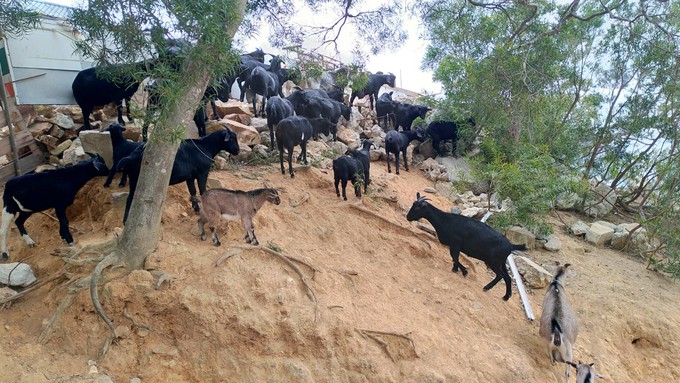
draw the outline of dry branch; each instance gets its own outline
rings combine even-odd
[[[410,229],[397,224],[375,213],[358,205],[349,204],[346,206],[350,206],[350,208],[357,210],[369,216],[377,219],[389,225],[390,227],[395,228],[402,233],[406,233],[412,235],[416,237],[422,241],[431,249],[432,247],[429,241],[422,238],[423,233],[419,233],[414,231]]]
[[[102,357],[105,355],[109,347],[115,336],[115,326],[104,310],[98,298],[98,290],[97,290],[99,279],[103,271],[110,266],[112,266],[119,262],[119,257],[117,253],[113,252],[106,256],[93,270],[90,279],[90,292],[93,305],[97,313],[107,325],[111,331],[104,343],[104,344],[98,356]]]
[[[415,344],[410,336],[411,332],[403,334],[398,333],[394,332],[389,332],[372,330],[360,329],[355,329],[361,336],[367,337],[377,342],[383,349],[393,362],[396,362],[396,359],[390,350],[389,344],[379,337],[384,336],[392,336],[400,338],[407,340],[413,354],[416,358],[420,358],[419,357],[416,351]]]
[[[59,320],[67,308],[73,303],[75,296],[73,293],[69,293],[64,299],[55,311],[40,335],[38,340],[40,344],[45,344],[50,336],[55,325]]]
[[[38,282],[13,296],[0,300],[0,305],[3,305],[7,303],[11,302],[24,296],[33,291],[38,289],[44,285],[60,278],[65,275],[65,271],[62,271],[51,277],[43,281]]]
[[[426,224],[420,223],[422,222],[417,222],[416,227],[426,232],[435,236],[436,238],[436,230],[431,226]]]

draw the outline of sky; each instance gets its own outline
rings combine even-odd
[[[372,55],[366,58],[366,69],[374,73],[378,71],[391,72],[397,76],[396,86],[417,92],[441,93],[441,84],[432,81],[432,71],[425,71],[420,68],[425,51],[428,42],[420,38],[419,26],[416,20],[407,18],[404,22],[404,28],[408,31],[409,37],[402,46],[394,49],[385,49],[385,52],[376,55]],[[363,33],[375,33],[371,31],[364,31],[358,32],[348,27],[342,34],[338,41],[339,55],[331,48],[324,49],[321,53],[341,60],[346,63],[352,62],[351,52],[355,44],[355,39],[360,39]],[[251,51],[257,48],[262,48],[268,53],[277,53],[275,49],[271,47],[267,40],[268,31],[265,27],[258,35],[244,41],[243,51]],[[314,15],[308,12],[299,12],[293,22],[305,22],[305,20],[315,20],[317,24],[327,24],[332,23],[332,13],[321,11]],[[84,1],[80,0],[42,0],[48,2],[70,6],[76,6]],[[302,45],[306,48],[315,48],[319,42],[308,40]]]

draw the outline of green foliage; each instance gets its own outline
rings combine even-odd
[[[40,23],[40,14],[28,8],[26,0],[0,0],[0,39],[4,38],[7,35],[19,36],[27,32],[28,30],[36,28]]]

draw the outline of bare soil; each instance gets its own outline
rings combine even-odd
[[[304,261],[317,270],[295,262],[308,281],[317,303],[307,294],[301,278],[290,265],[270,253],[256,249],[234,249],[244,243],[240,224],[223,222],[219,229],[223,246],[200,241],[185,185],[171,186],[165,205],[162,239],[156,252],[148,260],[146,266],[175,276],[174,284],[156,290],[153,275],[141,270],[108,282],[99,289],[103,305],[123,335],[91,372],[88,360],[95,360],[109,330],[94,312],[87,289],[80,292],[43,345],[37,339],[66,294],[65,277],[25,296],[0,313],[0,382],[91,382],[108,376],[115,382],[128,382],[136,376],[145,382],[564,382],[563,365],[551,366],[538,333],[538,323],[525,319],[516,289],[508,302],[502,301],[503,281],[486,294],[481,289],[494,275],[475,259],[467,277],[452,272],[448,249],[404,219],[417,191],[432,185],[418,169],[396,176],[386,173],[385,162],[373,163],[371,191],[359,201],[348,189],[349,202],[335,197],[331,171],[299,167],[294,179],[280,174],[278,164],[246,167],[210,173],[225,187],[244,190],[261,187],[264,181],[280,190],[282,202],[280,206],[265,205],[255,218],[256,235],[262,244]],[[555,217],[555,230],[564,247],[557,254],[535,249],[527,253],[539,264],[572,263],[566,282],[567,293],[580,318],[581,332],[575,347],[575,358],[593,363],[609,382],[680,382],[680,321],[680,284],[645,268],[641,261],[609,249],[596,248],[567,234]],[[68,212],[78,246],[104,241],[120,230],[121,209],[112,206],[110,192],[99,178],[85,186]],[[30,263],[40,281],[52,277],[64,264],[50,252],[61,245],[57,222],[37,214],[26,225],[38,247],[27,248],[13,227],[9,237],[11,258]],[[531,307],[539,318],[544,290],[530,291]],[[73,280],[84,276],[92,267],[68,266]],[[433,204],[448,211],[453,203],[437,195],[431,195]],[[229,252],[236,254],[215,267],[215,261]],[[569,224],[578,218],[561,212],[561,219]],[[133,325],[130,318],[150,329]]]

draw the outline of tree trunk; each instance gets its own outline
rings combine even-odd
[[[202,97],[212,73],[212,68],[208,67],[201,58],[201,54],[213,51],[201,40],[183,65],[183,79],[176,90],[181,96],[176,98],[176,102],[170,104],[162,114],[154,130],[155,139],[150,140],[145,149],[140,175],[128,218],[118,245],[118,250],[124,265],[130,269],[143,269],[146,258],[156,249],[159,240],[163,207],[169,184],[172,169],[179,142],[171,140],[178,126],[185,127],[192,121],[196,108]],[[245,0],[234,0],[234,11],[226,25],[224,38],[232,39],[243,18],[245,10]]]

